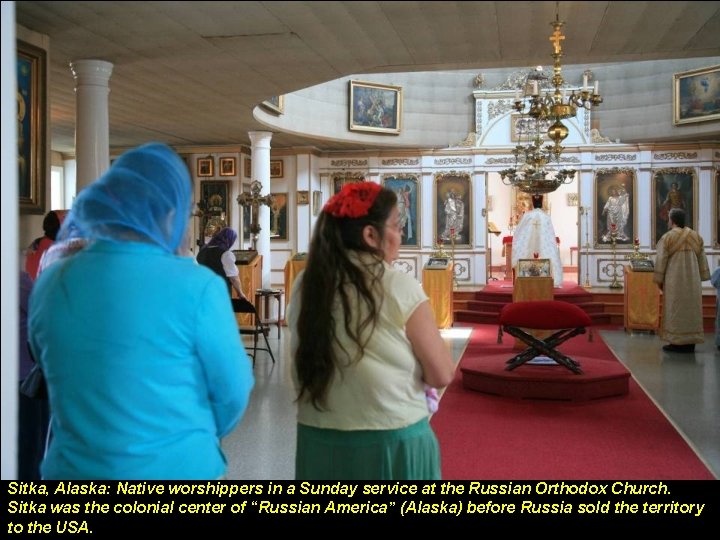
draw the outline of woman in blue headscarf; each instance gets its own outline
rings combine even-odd
[[[215,233],[209,242],[204,246],[200,250],[197,257],[197,262],[212,269],[215,273],[226,280],[229,292],[233,287],[241,299],[248,299],[242,290],[239,278],[239,272],[236,265],[236,258],[231,249],[237,238],[237,234],[232,228],[224,227]]]
[[[32,352],[44,370],[49,392],[53,437],[41,470],[44,479],[210,479],[224,477],[226,464],[219,440],[234,428],[245,410],[253,383],[251,364],[242,344],[225,285],[215,274],[186,257],[178,256],[189,220],[191,203],[191,181],[186,166],[175,152],[163,144],[150,143],[123,154],[102,177],[79,193],[67,221],[83,233],[88,246],[48,266],[39,276],[30,299],[29,333]]]

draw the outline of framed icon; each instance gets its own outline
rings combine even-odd
[[[19,209],[21,213],[36,214],[43,214],[45,210],[46,136],[47,131],[46,100],[47,54],[44,50],[17,39],[17,114],[18,152],[17,156]]]
[[[550,259],[519,259],[517,267],[517,278],[528,277],[552,277],[551,266]]]
[[[282,178],[284,174],[284,164],[283,160],[270,160],[270,178]]]
[[[214,163],[212,157],[208,157],[204,158],[197,158],[197,177],[212,177],[214,174]]]
[[[236,172],[236,158],[232,157],[224,157],[219,159],[220,176],[235,176]]]
[[[401,243],[401,247],[418,247],[420,244],[419,240],[420,232],[419,192],[418,188],[419,182],[419,176],[416,174],[404,173],[406,174],[399,174],[383,175],[383,187],[394,191],[397,197],[397,204],[400,214],[400,219],[403,233]]]
[[[398,135],[401,131],[402,99],[402,88],[398,86],[392,86],[368,82],[350,81],[349,130],[354,131],[363,131]]]
[[[693,229],[697,229],[696,206],[697,208],[696,172],[695,168],[664,168],[653,171],[652,182],[652,247],[654,248],[661,237],[670,229],[669,218],[669,211],[674,208],[680,208],[684,210],[686,215],[686,225]]]
[[[632,248],[636,234],[636,213],[635,194],[636,174],[634,169],[628,168],[610,168],[608,169],[598,169],[595,174],[595,181],[594,236],[596,248],[612,248],[614,237],[616,248]]]
[[[453,244],[457,246],[469,247],[471,243],[471,218],[472,214],[471,205],[471,182],[469,173],[460,173],[453,171],[446,173],[435,173],[435,239],[447,245]]]

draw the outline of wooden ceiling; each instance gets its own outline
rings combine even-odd
[[[550,22],[555,18],[556,2],[387,1],[339,2],[297,1],[285,2],[17,1],[17,23],[50,37],[49,91],[53,151],[74,152],[75,96],[69,62],[80,59],[100,59],[113,63],[110,102],[110,147],[134,146],[152,139],[179,146],[249,144],[248,131],[267,129],[253,118],[253,108],[270,96],[285,94],[352,74],[530,66],[548,63]],[[563,64],[580,64],[713,56],[720,55],[720,2],[592,2],[559,2],[560,19],[565,20],[568,46]],[[278,133],[273,136],[273,148],[312,145],[323,150],[350,148],[354,145]]]

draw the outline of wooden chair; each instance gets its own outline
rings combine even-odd
[[[253,353],[249,355],[253,357],[253,367],[255,364],[257,350],[262,350],[267,351],[270,355],[274,365],[275,359],[269,344],[267,337],[269,330],[269,326],[263,323],[259,316],[255,307],[252,303],[245,299],[231,299],[234,312],[251,315],[251,325],[242,325],[238,326],[240,335],[253,335]],[[258,347],[258,336],[262,334],[266,347]]]

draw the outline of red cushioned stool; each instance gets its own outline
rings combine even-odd
[[[506,371],[510,371],[542,354],[551,358],[561,365],[577,374],[583,374],[579,363],[560,352],[555,348],[560,344],[577,335],[585,333],[585,327],[593,325],[590,317],[578,306],[562,301],[552,300],[548,301],[538,301],[516,302],[505,305],[500,312],[500,323],[502,330],[529,345],[524,351],[507,361]],[[543,340],[539,339],[521,329],[528,328],[544,330],[559,330]]]

